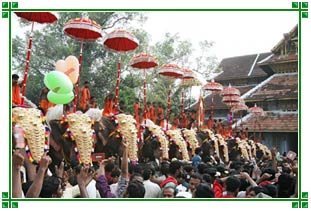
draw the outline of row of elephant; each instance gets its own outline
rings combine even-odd
[[[266,146],[260,143],[255,143],[251,140],[242,140],[238,138],[232,138],[225,140],[222,136],[207,129],[178,129],[165,131],[148,119],[141,129],[137,130],[135,119],[131,115],[123,114],[118,114],[107,117],[102,115],[101,111],[97,109],[91,109],[84,114],[80,113],[72,113],[64,116],[62,106],[56,106],[50,109],[44,117],[39,110],[32,108],[21,108],[17,107],[12,109],[12,118],[13,126],[18,125],[23,128],[26,145],[25,147],[27,155],[31,162],[35,164],[39,163],[41,157],[44,151],[48,151],[53,163],[57,164],[64,160],[70,165],[79,163],[87,165],[92,164],[91,154],[96,153],[105,153],[106,158],[113,156],[118,157],[122,156],[122,141],[127,140],[129,150],[129,159],[134,162],[146,162],[161,158],[169,160],[175,158],[182,160],[189,161],[194,155],[196,147],[201,147],[202,151],[201,158],[204,161],[217,157],[226,163],[236,160],[243,159],[247,161],[254,157],[260,159],[264,157],[271,158],[271,152]],[[140,132],[141,138],[137,138]]]

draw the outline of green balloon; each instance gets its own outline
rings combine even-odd
[[[71,91],[70,93],[62,94],[58,94],[52,91],[49,91],[47,97],[49,101],[55,104],[66,104],[71,102],[74,98],[74,93]]]
[[[71,92],[73,88],[73,85],[71,81],[67,75],[62,72],[58,71],[52,71],[45,75],[44,79],[44,83],[48,89],[52,91],[57,94],[65,94]]]

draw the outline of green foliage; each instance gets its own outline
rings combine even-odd
[[[154,45],[150,45],[150,36],[147,32],[140,28],[134,28],[135,24],[142,24],[146,19],[145,13],[121,12],[106,12],[102,13],[92,12],[88,13],[72,12],[59,13],[59,18],[56,23],[44,25],[43,28],[35,24],[33,36],[33,43],[29,71],[29,78],[27,84],[27,88],[26,97],[36,104],[40,103],[38,94],[44,85],[43,80],[44,75],[50,71],[54,70],[55,62],[60,59],[64,59],[70,55],[73,55],[79,58],[80,46],[80,42],[69,37],[63,32],[63,28],[67,21],[74,18],[86,16],[100,24],[103,30],[103,35],[117,28],[122,28],[132,32],[139,39],[139,47],[133,52],[129,52],[121,55],[117,53],[109,51],[103,47],[103,39],[93,42],[83,43],[83,57],[80,84],[87,80],[90,81],[91,94],[96,97],[99,108],[103,107],[104,100],[108,92],[115,92],[116,79],[117,75],[117,63],[121,56],[122,69],[119,99],[125,101],[125,111],[131,114],[136,96],[143,102],[143,71],[130,67],[129,62],[133,56],[142,52],[146,52],[156,57],[159,63],[159,67],[168,63],[173,63],[183,67],[190,67],[191,61],[190,59],[194,52],[193,45],[189,40],[181,40],[178,34],[174,34],[166,33],[165,37]],[[147,101],[161,103],[165,108],[167,105],[167,96],[169,85],[172,85],[171,107],[174,112],[179,113],[181,105],[181,89],[176,81],[157,75],[157,68],[149,70],[146,70],[147,74]],[[12,64],[13,72],[18,72],[22,79],[25,66],[26,55],[28,44],[29,32],[27,32],[25,38],[17,37],[13,37],[12,48]],[[205,71],[208,66],[211,70],[217,63],[215,58],[210,58],[206,53],[212,46],[212,42],[203,41],[200,48],[203,53],[200,57],[196,59],[197,66],[191,69],[198,71],[204,69],[205,76],[209,75]],[[19,25],[24,26],[31,24],[22,20]],[[40,27],[40,31],[35,29]]]

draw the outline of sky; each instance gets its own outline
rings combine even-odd
[[[181,39],[190,40],[195,46],[197,51],[199,51],[198,42],[204,40],[216,42],[211,49],[211,54],[213,54],[220,60],[224,58],[258,53],[269,52],[283,37],[283,33],[289,32],[298,22],[297,14],[293,14],[278,12],[194,12],[148,12],[148,20],[143,28],[152,35],[152,43],[161,40],[166,32],[173,34],[179,33]]]
[[[146,12],[147,19],[146,23],[141,27],[151,35],[151,45],[159,41],[164,38],[165,33],[175,34],[179,34],[181,40],[189,40],[194,45],[194,55],[199,54],[200,50],[198,45],[200,41],[206,40],[215,43],[210,52],[211,55],[215,55],[220,62],[222,58],[258,53],[269,52],[283,37],[283,33],[289,32],[298,22],[297,13],[267,12],[193,12]],[[21,28],[18,23],[18,18],[14,13],[12,25],[12,36],[18,35],[22,36],[26,30],[30,30],[30,26]],[[35,24],[34,30],[40,29],[46,25]]]

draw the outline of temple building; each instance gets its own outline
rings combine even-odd
[[[284,34],[283,39],[272,48],[271,52],[222,59],[219,68],[223,71],[213,79],[217,82],[220,83],[225,87],[230,85],[238,89],[241,93],[241,99],[244,99],[245,103],[249,108],[255,106],[261,107],[264,111],[264,115],[256,116],[246,111],[240,111],[240,113],[234,113],[234,118],[233,131],[247,130],[249,138],[263,143],[270,147],[275,146],[281,152],[286,152],[290,150],[298,152],[298,49],[298,27],[297,25],[289,32]],[[214,97],[214,120],[222,119],[223,122],[227,122],[228,127],[228,117],[229,109],[227,105],[222,102],[222,97],[217,93],[213,93]],[[212,93],[207,92],[204,99],[205,111],[205,120],[211,115],[211,101]]]

